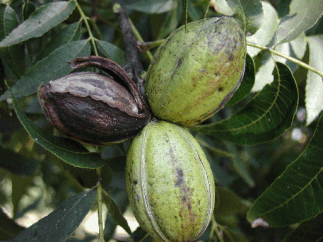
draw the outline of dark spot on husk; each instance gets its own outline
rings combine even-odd
[[[135,184],[133,185],[137,185],[138,182],[136,181],[132,182]]]
[[[176,180],[175,186],[179,186],[184,183],[183,174],[183,173],[182,169],[178,168],[176,168],[177,178],[177,182]]]
[[[223,90],[222,86],[221,88],[220,86],[218,89],[218,92],[222,92]]]
[[[184,57],[180,58],[178,62],[177,67],[178,69],[180,67],[182,63],[183,58]]]

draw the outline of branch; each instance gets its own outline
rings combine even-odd
[[[137,41],[133,32],[132,31],[130,22],[128,18],[128,14],[123,6],[123,0],[113,0],[115,11],[119,16],[118,18],[119,22],[123,35],[124,42],[126,55],[126,62],[125,69],[129,75],[133,78],[143,96],[144,94],[144,81],[141,77],[145,70],[144,70],[142,65],[139,59],[137,47]]]
[[[247,46],[248,45],[252,47],[258,48],[262,50],[268,51],[273,54],[284,58],[301,66],[323,77],[323,72],[320,71],[299,60],[290,56],[288,56],[284,54],[274,50],[269,47],[267,47],[259,45],[249,42],[247,42]]]

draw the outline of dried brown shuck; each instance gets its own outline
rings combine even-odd
[[[103,70],[108,73],[111,77],[93,72],[76,72],[63,77],[56,80],[50,81],[49,85],[43,84],[40,87],[38,93],[41,106],[49,122],[61,132],[76,140],[86,143],[101,145],[120,143],[133,137],[146,125],[150,118],[150,114],[147,105],[143,99],[135,84],[124,70],[119,65],[112,61],[101,57],[89,56],[90,57],[77,58],[71,62],[71,67],[75,69],[90,67],[95,67]]]

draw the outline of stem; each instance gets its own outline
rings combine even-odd
[[[138,46],[144,48],[142,49],[147,49],[145,48],[149,49],[153,48],[158,47],[165,41],[165,39],[161,39],[159,40],[147,42],[140,42],[139,41]]]
[[[213,214],[212,219],[212,229],[216,234],[220,242],[224,242],[224,241],[221,235],[219,229],[218,231],[218,226],[214,216]]]
[[[81,16],[81,19],[85,24],[90,37],[89,38],[89,39],[92,43],[94,50],[95,55],[98,56],[98,51],[96,45],[96,38],[93,36],[87,16],[85,15],[81,7],[78,3],[77,0],[74,0],[76,4],[76,8],[77,8]]]
[[[130,21],[131,28],[137,40],[141,42],[145,42],[144,41],[142,38],[140,34],[133,23],[129,17],[129,23]],[[150,61],[150,63],[153,59],[153,56],[149,50],[148,49],[145,53]]]
[[[102,190],[101,175],[101,168],[98,168],[97,171],[98,178],[97,189],[97,196],[98,210],[98,214],[99,232],[99,241],[101,242],[105,242],[104,237],[103,221],[102,216],[102,204],[103,206],[102,198],[102,194],[103,188]]]
[[[137,40],[132,30],[130,21],[126,11],[123,7],[123,0],[113,0],[115,12],[119,14],[118,15],[119,24],[122,30],[125,47],[126,57],[126,64],[124,69],[127,71],[130,76],[134,79],[137,84],[138,88],[143,96],[145,95],[144,86],[144,79],[142,79],[142,74],[145,72],[139,58],[137,48]]]
[[[301,66],[323,77],[323,72],[320,71],[299,60],[295,58],[289,56],[279,52],[269,47],[267,47],[263,46],[248,42],[247,45],[264,50],[268,51],[273,54],[284,58]]]

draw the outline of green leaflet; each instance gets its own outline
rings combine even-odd
[[[287,226],[307,220],[316,216],[323,211],[323,202],[322,198],[323,194],[323,177],[322,173],[323,167],[323,150],[322,146],[323,124],[322,113],[316,129],[316,130],[310,142],[300,156],[292,163],[285,170],[265,192],[255,201],[254,205],[248,213],[247,219],[251,222],[261,217],[272,227],[278,227]]]
[[[229,118],[218,123],[207,125],[198,125],[190,127],[190,129],[225,140],[238,144],[243,144],[252,145],[270,141],[280,136],[291,126],[298,104],[298,90],[293,76],[288,67],[278,62],[274,74],[274,81],[270,85],[266,85],[260,93],[249,103],[241,110]]]

